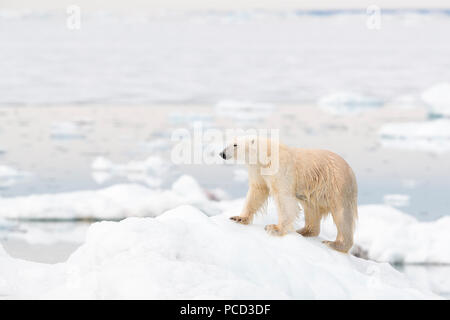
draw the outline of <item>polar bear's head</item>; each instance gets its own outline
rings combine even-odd
[[[238,163],[250,165],[257,165],[263,167],[268,167],[275,163],[278,167],[278,150],[279,146],[278,142],[268,139],[255,136],[241,136],[233,139],[220,154],[220,157],[226,160],[234,160]]]
[[[257,136],[243,136],[239,137],[235,137],[225,148],[219,155],[225,160],[231,160],[229,159],[244,161],[247,163],[250,159],[252,155],[256,155],[257,151],[256,145],[257,145]]]

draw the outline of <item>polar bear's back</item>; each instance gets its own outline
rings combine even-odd
[[[338,206],[343,206],[356,205],[357,191],[356,179],[352,169],[346,161],[340,156],[328,150],[293,148],[297,178],[297,186],[298,192],[305,195],[310,201],[319,203],[324,205],[325,209],[329,210]],[[351,202],[353,203],[343,203],[343,201]]]

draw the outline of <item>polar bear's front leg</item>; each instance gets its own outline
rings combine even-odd
[[[299,211],[298,200],[293,196],[285,194],[278,194],[273,196],[277,207],[278,215],[278,224],[266,225],[265,230],[271,235],[282,236],[294,229],[293,228],[294,223]]]
[[[267,200],[269,193],[268,188],[264,185],[251,185],[247,194],[246,201],[244,208],[240,216],[234,216],[230,218],[232,220],[242,224],[249,224],[252,222],[254,215],[264,204]]]

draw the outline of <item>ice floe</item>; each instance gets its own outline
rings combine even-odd
[[[31,175],[29,172],[19,170],[10,166],[0,165],[0,188],[7,188],[17,183],[21,180]]]
[[[90,121],[81,120],[79,121],[70,121],[56,122],[51,125],[50,137],[53,139],[59,139],[63,140],[70,139],[84,139],[88,133],[88,129],[91,124]]]
[[[93,160],[91,167],[93,171],[92,174],[93,179],[99,184],[103,184],[104,183],[113,177],[121,177],[133,182],[141,182],[150,187],[159,187],[163,182],[163,178],[167,173],[170,168],[169,164],[161,158],[157,156],[151,156],[142,161],[132,161],[122,164],[113,163],[111,160],[103,157],[98,157]]]
[[[434,221],[428,222],[423,222],[419,221],[412,216],[389,206],[381,205],[365,205],[359,207],[359,219],[356,231],[356,243],[366,250],[370,259],[394,263],[431,264],[450,264],[450,216],[446,216]]]
[[[28,173],[24,171],[21,171],[12,167],[3,165],[0,165],[0,178],[4,179],[5,178],[18,177],[22,177],[28,175]]]
[[[422,93],[422,100],[427,104],[429,108],[429,112],[431,117],[436,116],[443,116],[450,117],[450,83],[439,83],[430,88],[426,90]]]
[[[409,206],[410,200],[410,196],[405,194],[386,194],[388,195],[384,195],[383,200],[386,205],[389,205],[395,207],[402,207]]]
[[[11,258],[0,244],[0,298],[35,298],[42,297],[46,291],[58,285],[59,281],[63,281],[64,271],[64,267],[57,265],[50,265],[32,262]],[[46,277],[46,282],[44,279]]]
[[[334,93],[321,98],[318,102],[318,106],[323,110],[332,114],[339,115],[346,115],[357,114],[361,112],[381,107],[383,106],[383,101],[374,97],[366,96],[361,94],[349,92],[337,92],[339,93]]]
[[[450,264],[450,219],[450,215],[431,222],[422,222],[410,215],[388,205],[380,204],[376,205],[358,205],[359,216],[355,236],[355,249],[362,249],[370,260],[400,264],[404,263],[423,264]],[[273,201],[268,201],[267,214],[260,214],[256,216],[255,223],[264,224],[277,223],[277,212]],[[334,240],[336,236],[336,228],[330,216],[323,221],[320,236],[327,240]],[[238,214],[242,208],[244,199],[230,201],[224,206],[225,214],[232,215]],[[304,225],[304,216],[302,212],[294,228],[298,229]]]
[[[307,239],[293,233],[280,238],[270,236],[265,232],[262,224],[243,226],[230,221],[226,213],[211,218],[192,206],[182,206],[154,218],[129,218],[119,222],[101,222],[93,224],[88,231],[85,243],[73,253],[67,262],[54,265],[46,265],[12,259],[0,248],[0,294],[8,298],[111,299],[286,299],[433,299],[438,297],[424,288],[417,287],[404,275],[393,269],[389,264],[368,261],[333,251],[321,243],[319,239]]]
[[[192,204],[209,214],[217,214],[219,203],[208,199],[207,195],[198,184],[196,180],[189,176],[183,175],[175,181],[170,189],[153,189],[137,184],[119,184],[99,190],[76,191],[72,192],[52,194],[44,194],[4,198],[0,198],[0,217],[7,218],[40,220],[103,219],[120,219],[131,216],[156,216],[167,210],[183,204]]]
[[[443,153],[450,150],[450,119],[435,119],[435,120],[416,122],[407,122],[389,123],[382,126],[379,131],[379,139],[383,147],[413,150],[426,151],[436,153]]]
[[[417,187],[420,183],[417,180],[413,179],[405,179],[401,181],[402,186],[405,188],[409,189],[413,189]]]

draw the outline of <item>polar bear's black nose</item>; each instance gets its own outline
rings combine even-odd
[[[220,156],[221,157],[224,159],[226,159],[225,154],[226,153],[222,152],[219,154]]]

